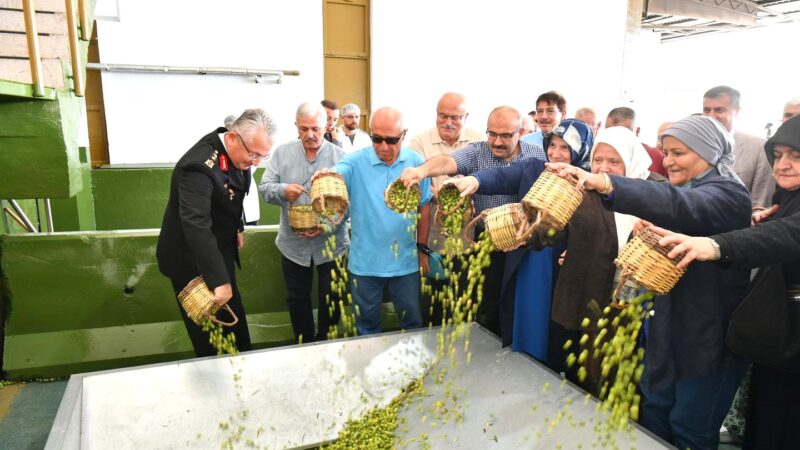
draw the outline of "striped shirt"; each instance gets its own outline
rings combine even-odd
[[[530,158],[536,158],[546,162],[546,156],[541,146],[519,140],[520,152],[516,157],[510,160],[506,160],[497,157],[492,154],[486,141],[472,143],[456,151],[451,154],[457,165],[457,173],[467,176],[477,171],[509,166],[514,163]],[[475,214],[479,214],[486,209],[521,201],[518,195],[483,195],[475,194],[473,197],[476,209]]]

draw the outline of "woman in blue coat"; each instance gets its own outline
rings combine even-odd
[[[507,256],[501,290],[500,315],[503,345],[512,345],[513,350],[525,352],[554,369],[563,365],[562,361],[549,358],[548,339],[553,282],[557,265],[554,258],[564,249],[560,248],[545,248],[539,251],[524,248],[512,251]],[[523,198],[544,169],[544,162],[537,159],[528,159],[508,167],[480,171],[457,181],[456,186],[463,192],[491,195],[502,194],[517,194]],[[544,141],[548,160],[552,162],[561,162],[587,168],[593,141],[591,129],[584,123],[575,119],[566,119],[560,123]]]
[[[641,424],[679,448],[717,449],[720,427],[746,368],[746,361],[726,350],[724,342],[729,316],[747,289],[749,279],[747,270],[722,267],[709,261],[690,265],[682,278],[668,295],[656,297],[646,336],[645,372],[641,382],[643,397]],[[659,226],[689,235],[710,235],[748,227],[750,223],[750,194],[729,166],[733,159],[731,137],[717,121],[706,117],[692,116],[674,123],[664,134],[663,147],[666,152],[664,164],[669,174],[669,185],[605,174],[591,174],[569,165],[553,165],[564,176],[575,176],[586,189],[603,194],[605,207],[615,212],[633,215]]]

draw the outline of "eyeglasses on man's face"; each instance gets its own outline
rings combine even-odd
[[[508,133],[497,133],[488,129],[486,131],[487,136],[491,139],[497,139],[499,138],[503,140],[511,140],[519,131],[519,127],[512,132]]]
[[[440,120],[445,121],[449,119],[453,122],[460,122],[464,119],[466,115],[448,114],[441,112],[437,112],[437,115]]]
[[[237,136],[239,140],[245,149],[247,153],[250,160],[251,161],[255,162],[264,159],[266,156],[255,153],[251,151],[250,151],[241,135],[237,133],[233,132],[233,134]]]
[[[352,114],[347,114],[342,116],[343,119],[356,120],[360,119],[360,115]]]
[[[399,136],[393,137],[386,137],[373,134],[370,137],[373,143],[377,144],[381,144],[385,142],[389,145],[394,145],[401,141],[406,131],[405,129]]]

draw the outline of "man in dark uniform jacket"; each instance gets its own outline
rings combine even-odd
[[[213,301],[220,306],[227,303],[239,319],[238,324],[225,330],[235,334],[237,348],[241,351],[251,350],[251,344],[245,313],[236,283],[234,263],[239,264],[238,249],[243,246],[242,204],[251,180],[249,170],[269,154],[275,129],[274,120],[261,109],[251,109],[244,112],[229,129],[219,128],[200,139],[176,164],[171,180],[170,194],[161,229],[156,254],[160,271],[171,280],[176,295],[194,278],[201,274],[209,289],[214,292]],[[197,356],[209,356],[217,353],[210,344],[208,335],[190,319],[179,305],[183,319]],[[220,310],[217,317],[225,322],[232,319],[226,310]]]

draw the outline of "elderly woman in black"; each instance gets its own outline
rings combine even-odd
[[[667,237],[661,239],[661,245],[677,244],[669,256],[687,252],[680,265],[685,267],[692,261],[719,261],[724,265],[747,268],[760,267],[746,298],[762,304],[763,317],[752,317],[752,322],[795,332],[787,341],[776,343],[769,337],[778,335],[767,331],[757,339],[761,345],[779,347],[785,345],[783,362],[759,354],[747,355],[754,359],[745,434],[745,449],[791,449],[800,442],[800,338],[797,334],[800,330],[800,116],[785,122],[765,145],[767,155],[773,165],[773,176],[778,186],[773,198],[774,206],[768,210],[754,214],[754,221],[761,222],[756,227],[714,235],[708,238],[675,234],[659,228],[654,230]],[[768,311],[773,303],[767,303],[771,295],[778,295],[789,309]],[[781,274],[784,282],[780,285]]]
[[[747,366],[746,361],[726,350],[724,341],[728,318],[743,296],[748,284],[747,271],[706,262],[692,265],[668,295],[654,297],[654,315],[647,320],[645,370],[641,383],[643,397],[640,423],[678,448],[716,449],[719,441],[719,429]],[[665,165],[669,175],[669,184],[605,174],[590,174],[571,166],[552,164],[564,176],[578,177],[579,185],[602,194],[604,206],[615,212],[633,215],[647,221],[688,234],[708,235],[749,227],[751,209],[749,192],[728,166],[732,161],[732,144],[729,134],[718,122],[707,117],[693,116],[676,122],[664,132]]]

